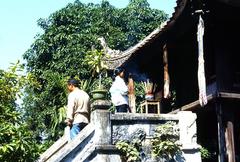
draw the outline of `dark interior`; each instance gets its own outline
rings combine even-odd
[[[198,60],[197,25],[198,23],[199,13],[196,12],[201,9],[205,13],[201,15],[204,21],[205,30],[204,35],[204,48],[205,70],[205,74],[207,86],[216,83],[216,89],[214,93],[221,92],[240,93],[240,49],[240,1],[236,0],[204,0],[200,1],[188,0],[177,0],[178,7],[166,27],[156,36],[148,42],[135,53],[131,57],[124,65],[135,75],[134,81],[138,81],[148,78],[157,83],[159,87],[163,87],[163,46],[167,43],[170,81],[170,89],[176,91],[176,107],[179,108],[187,104],[198,100],[198,82],[197,78]],[[197,115],[198,135],[198,142],[206,146],[211,153],[213,153],[211,159],[206,159],[202,161],[218,161],[218,135],[216,106],[214,102],[209,104],[205,108],[200,108],[194,111]],[[233,114],[231,119],[233,120],[234,127],[235,151],[236,161],[240,161],[240,127],[239,123],[240,115],[240,104],[238,99],[228,101],[228,104],[223,104],[222,109],[227,114]],[[171,111],[168,104],[164,104],[168,106],[162,108],[164,113]],[[187,3],[183,10],[179,9],[184,1]],[[224,114],[223,119],[227,116]]]

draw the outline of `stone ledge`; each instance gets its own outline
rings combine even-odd
[[[135,113],[137,114],[129,113],[115,113],[117,114],[112,114],[111,113],[110,118],[112,121],[117,120],[144,120],[151,121],[168,120],[179,120],[179,117],[175,115],[171,114],[143,114]]]
[[[202,147],[200,145],[196,144],[184,144],[181,148],[181,150],[185,151],[192,150],[198,150]]]
[[[100,151],[118,151],[118,149],[114,146],[116,145],[95,145],[95,150]]]
[[[96,100],[91,103],[91,107],[93,111],[97,109],[108,110],[110,107],[111,106],[111,102],[107,100]]]
[[[85,142],[88,138],[92,138],[95,132],[94,128],[94,124],[93,126],[91,122],[90,124],[87,125],[73,140],[69,141],[65,147],[64,147],[52,156],[49,160],[50,161],[60,161],[62,160],[71,154],[72,151],[73,153],[75,149],[79,149],[80,150],[88,144],[91,144]],[[82,145],[83,144],[85,145]]]
[[[44,162],[51,158],[51,157],[65,146],[68,142],[67,138],[65,137],[67,136],[64,136],[62,137],[58,140],[49,148],[43,153],[37,161],[40,162]]]

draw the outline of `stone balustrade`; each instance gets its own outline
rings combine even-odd
[[[112,114],[108,110],[111,105],[110,101],[98,100],[92,103],[91,123],[87,125],[73,141],[68,141],[67,136],[64,136],[60,139],[44,153],[40,156],[39,162],[82,162],[122,162],[120,153],[115,146],[116,142],[120,140],[129,140],[137,132],[144,132],[146,135],[144,142],[145,147],[150,144],[150,140],[154,133],[155,128],[161,124],[165,123],[167,121],[174,121],[179,126],[180,132],[179,140],[182,145],[182,157],[177,161],[192,162],[201,162],[201,158],[199,150],[199,145],[197,144],[196,127],[196,116],[194,113],[187,111],[183,111],[176,114],[155,114],[121,113]],[[147,153],[143,161],[151,161],[150,153]]]

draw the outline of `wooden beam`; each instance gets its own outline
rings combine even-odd
[[[196,110],[196,109],[201,107],[199,101],[198,100],[191,103],[185,105],[180,108],[175,110],[171,112],[170,113],[170,114],[174,114],[180,111],[191,111]],[[215,98],[215,95],[211,94],[207,96],[207,98],[208,102],[209,102]]]
[[[223,92],[219,92],[219,93],[218,97],[222,98],[231,99],[240,99],[240,93],[231,93]]]
[[[211,94],[207,96],[207,98],[208,102],[213,100],[217,98],[228,99],[240,100],[240,93],[231,93],[223,92],[219,92],[218,95]],[[195,110],[199,108],[201,108],[200,104],[198,100],[195,101],[190,103],[183,106],[178,109],[175,110],[171,112],[168,113],[173,114],[174,114],[180,111],[191,111]]]

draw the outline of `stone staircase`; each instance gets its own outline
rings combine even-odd
[[[78,135],[74,140],[70,141],[67,133],[57,141],[47,150],[40,156],[38,162],[122,162],[120,152],[115,147],[115,143],[119,140],[128,138],[135,132],[140,129],[144,131],[148,139],[153,135],[155,127],[167,121],[175,121],[180,127],[180,141],[182,145],[183,158],[179,161],[186,162],[201,162],[201,157],[199,151],[199,146],[196,142],[196,115],[191,112],[181,112],[177,114],[147,114],[125,113],[111,114],[108,110],[110,103],[106,101],[97,101],[92,104],[93,110],[91,114],[91,121]],[[142,161],[148,162],[152,161],[150,155],[145,157]]]
[[[66,134],[52,145],[49,149],[40,156],[39,162],[48,162],[67,161],[71,161],[73,158],[74,152],[79,152],[82,154],[86,154],[85,156],[89,154],[89,148],[91,148],[93,143],[94,127],[92,124],[88,124],[80,133],[75,139],[71,141],[69,140],[67,135]],[[84,160],[85,159],[81,160],[84,161]]]

